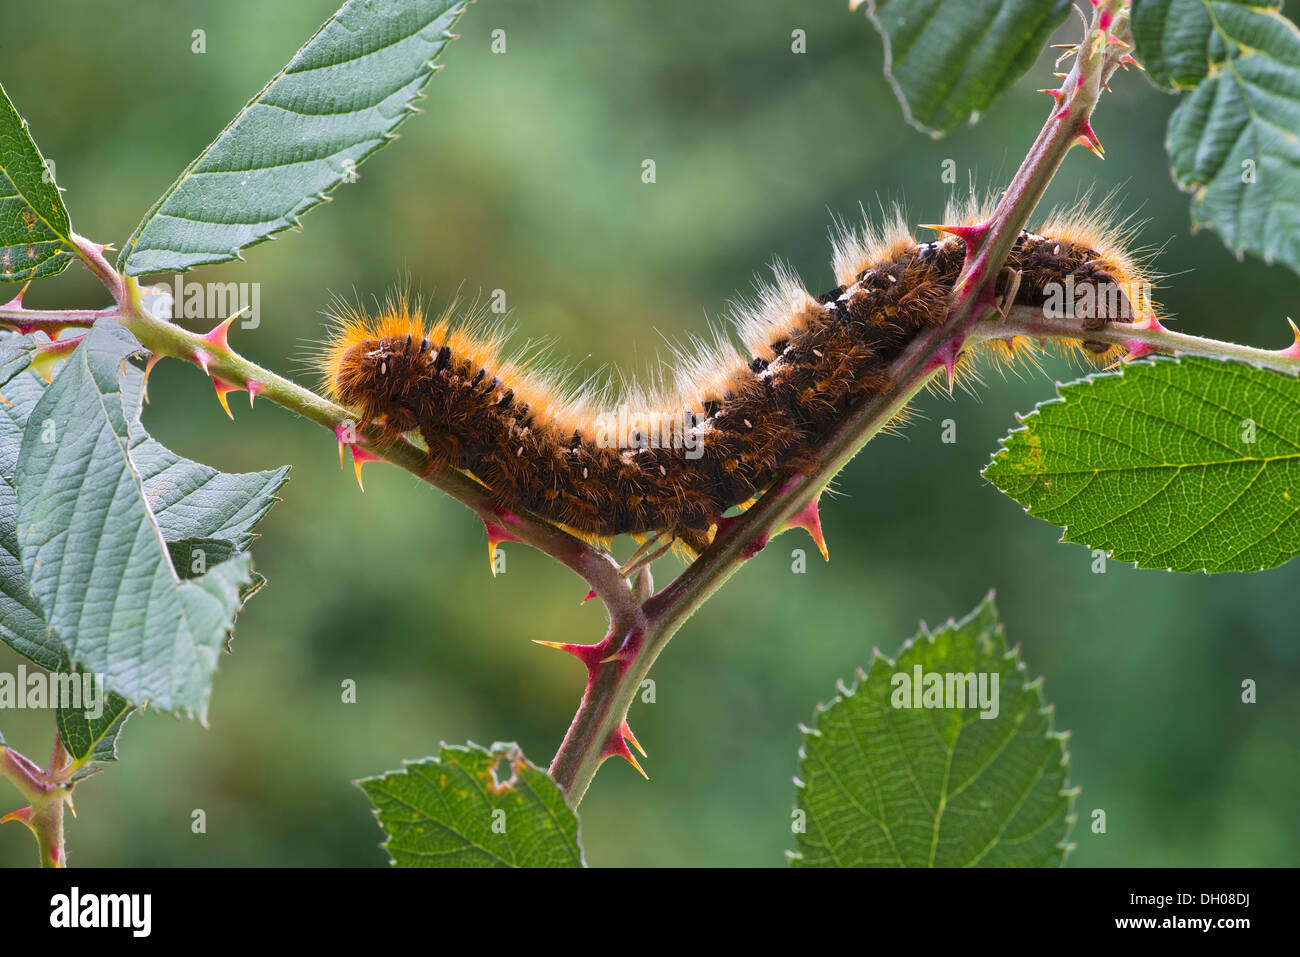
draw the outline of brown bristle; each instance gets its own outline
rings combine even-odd
[[[760,289],[758,302],[740,304],[737,322],[745,354],[727,341],[693,342],[672,388],[654,396],[632,389],[612,403],[606,395],[567,391],[556,377],[534,372],[528,361],[504,358],[498,334],[440,317],[429,324],[407,299],[390,300],[375,316],[345,307],[319,361],[332,396],[355,411],[362,426],[381,422],[387,437],[417,431],[428,450],[430,468],[455,468],[476,476],[510,511],[527,511],[594,541],[663,531],[693,554],[705,547],[718,520],[727,510],[750,502],[780,478],[815,465],[817,448],[845,412],[889,387],[889,367],[919,332],[944,322],[950,292],[964,263],[965,247],[959,238],[918,244],[898,217],[885,231],[839,232],[834,253],[838,288],[814,298],[788,270],[777,268],[775,284]],[[1127,236],[1077,212],[1020,235],[1007,263],[1021,275],[1014,303],[1043,308],[1064,284],[1123,289],[1101,313],[1094,311],[1076,320],[1082,331],[1143,317],[1153,309],[1144,272],[1122,248]],[[1009,359],[1033,344],[990,342],[988,353]],[[1076,348],[1104,361],[1117,349],[1084,339]]]

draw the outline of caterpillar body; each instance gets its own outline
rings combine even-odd
[[[725,511],[749,502],[779,479],[813,466],[819,442],[847,410],[889,386],[889,367],[919,332],[942,323],[965,257],[964,240],[950,234],[935,242],[917,242],[898,215],[886,229],[836,233],[834,263],[837,287],[819,296],[811,295],[788,269],[776,268],[776,280],[734,316],[744,350],[720,340],[684,359],[673,386],[652,397],[623,396],[638,421],[678,421],[679,410],[690,410],[677,443],[652,443],[644,433],[610,437],[604,395],[566,394],[554,377],[533,372],[526,361],[505,359],[497,341],[445,316],[430,325],[405,299],[392,300],[374,316],[354,307],[341,309],[320,361],[331,394],[357,413],[360,424],[381,424],[386,438],[417,431],[428,450],[428,468],[462,469],[484,484],[505,508],[534,514],[591,540],[665,532],[690,554],[704,550]],[[1041,308],[1058,289],[1093,284],[1121,289],[1120,298],[1078,320],[1085,330],[1144,317],[1151,308],[1144,265],[1123,249],[1128,231],[1083,208],[1019,235],[1007,263],[1020,274],[1014,304]],[[1092,357],[1108,359],[1112,346],[1083,342]]]

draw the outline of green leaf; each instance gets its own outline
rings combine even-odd
[[[899,99],[908,123],[937,138],[966,122],[974,123],[982,112],[1034,63],[1054,29],[1063,21],[1069,8],[1069,0],[865,0],[866,13],[884,40],[887,77]]]
[[[1060,399],[1044,403],[1023,420],[1024,427],[1009,433],[983,475],[1034,515],[1065,528],[1063,540],[1107,551],[1117,560],[1174,571],[1245,572],[1281,565],[1300,551],[1300,379],[1272,371],[1207,358],[1134,363],[1120,373],[1098,374],[1058,388]]]
[[[249,546],[256,537],[252,529],[278,499],[275,494],[287,478],[288,467],[260,472],[229,474],[177,456],[146,434],[137,420],[130,423],[130,457],[143,478],[145,493],[180,578],[195,577],[194,548],[204,549],[203,568],[218,564]],[[34,375],[19,375],[2,386],[11,405],[0,406],[0,558],[0,638],[44,668],[59,671],[62,645],[46,624],[40,603],[33,597],[23,569],[17,539],[17,497],[12,484],[23,437],[31,411],[45,391],[45,383]],[[124,405],[137,409],[138,376],[132,374],[126,378]],[[245,602],[266,580],[256,572],[240,594]],[[0,339],[0,356],[12,340]],[[0,357],[0,373],[7,369]]]
[[[168,540],[166,544],[170,560],[179,577],[185,579],[201,577],[206,572],[207,568],[225,561],[235,556],[239,550],[234,543],[225,539],[196,537],[177,540]],[[241,589],[240,598],[242,604],[265,585],[265,577],[254,571],[248,584]]]
[[[32,595],[22,563],[17,534],[18,499],[13,483],[22,439],[30,413],[44,393],[44,382],[32,374],[16,375],[2,388],[9,404],[0,404],[0,638],[21,654],[48,670],[58,670],[63,659],[63,648],[57,637],[48,630],[40,604]]]
[[[117,761],[116,743],[122,727],[134,709],[126,699],[115,693],[109,692],[105,695],[100,709],[77,709],[60,707],[56,713],[56,721],[61,741],[74,762],[82,766],[74,776],[75,781],[95,772],[98,765]],[[82,680],[82,672],[73,672],[76,680]],[[93,717],[86,712],[98,710],[99,714]]]
[[[23,119],[0,85],[0,281],[15,282],[55,275],[63,270],[72,259],[70,221],[57,186]]]
[[[256,537],[252,529],[279,499],[276,493],[287,480],[289,467],[250,473],[224,473],[203,464],[182,458],[145,433],[142,428],[133,427],[130,457],[145,486],[147,496],[165,540],[172,541],[194,538],[226,539],[239,550],[246,549]]]
[[[1028,682],[1017,651],[1008,651],[991,595],[965,619],[932,633],[924,629],[904,646],[896,662],[877,655],[852,689],[840,684],[840,695],[818,709],[814,728],[804,730],[795,807],[807,816],[791,859],[794,866],[1046,866],[1062,864],[1068,850],[1066,839],[1074,820],[1064,735],[1052,732],[1052,708],[1043,704],[1040,679]],[[961,707],[916,707],[911,691],[918,668],[921,674],[984,677],[987,708],[968,698]],[[930,704],[958,705],[956,696]]]
[[[1169,123],[1168,144],[1174,178],[1181,188],[1193,194],[1191,213],[1194,227],[1211,226],[1238,257],[1249,250],[1270,262],[1278,259],[1300,272],[1300,117],[1300,30],[1279,12],[1281,4],[1260,0],[1143,0],[1134,4],[1133,29],[1138,56],[1156,84],[1170,90],[1191,90],[1174,111]]]
[[[35,334],[21,335],[14,335],[4,335],[0,340],[0,390],[12,379],[30,366],[36,350],[41,342]]]
[[[128,275],[179,270],[239,258],[240,251],[298,223],[299,216],[325,199],[325,194],[354,175],[357,165],[396,136],[393,131],[413,110],[412,104],[436,69],[433,62],[451,37],[448,32],[469,0],[349,0],[196,159],[154,205],[125,246],[117,266]]]
[[[244,552],[210,569],[201,577],[182,581],[173,569],[163,533],[150,506],[142,478],[128,454],[133,424],[138,429],[141,372],[124,360],[141,349],[125,328],[107,321],[92,328],[30,412],[17,465],[19,546],[32,594],[45,611],[47,627],[58,634],[72,662],[86,670],[103,673],[108,687],[130,700],[204,717],[217,657],[232,629],[242,590],[252,582],[249,558]]]
[[[438,756],[406,764],[404,769],[357,781],[369,798],[387,839],[384,845],[396,867],[584,867],[578,821],[557,785],[544,771],[529,763],[515,743],[496,743],[488,750],[472,743],[465,747],[442,745]],[[500,781],[493,771],[502,760],[508,761],[511,777]]]

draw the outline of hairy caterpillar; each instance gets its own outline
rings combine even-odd
[[[592,540],[663,532],[693,554],[707,547],[720,516],[813,462],[818,441],[847,409],[887,387],[890,364],[919,331],[944,322],[948,297],[965,260],[965,243],[955,235],[919,244],[898,213],[884,229],[838,230],[834,238],[835,289],[813,297],[790,271],[777,266],[775,281],[733,316],[745,351],[721,339],[684,357],[674,383],[652,396],[626,395],[618,407],[634,407],[634,427],[613,429],[605,394],[567,394],[555,377],[532,372],[528,362],[504,359],[497,340],[444,316],[430,324],[402,298],[392,300],[373,317],[351,307],[339,310],[333,335],[318,359],[330,393],[366,424],[381,424],[387,437],[417,431],[428,449],[428,468],[450,467],[470,473],[512,511],[528,511]],[[1152,308],[1144,265],[1124,250],[1127,230],[1107,223],[1107,209],[1090,213],[1085,205],[1071,214],[1053,216],[1035,232],[1021,232],[1007,263],[1020,274],[1013,303],[1043,308],[1062,288],[1107,287],[1120,291],[1079,319],[1083,330],[1145,317]],[[654,441],[648,424],[672,422],[671,442]],[[1107,359],[1113,347],[1085,342],[1082,347],[1095,358]],[[1004,354],[1030,344],[995,342]],[[959,220],[973,221],[972,210],[952,210]]]

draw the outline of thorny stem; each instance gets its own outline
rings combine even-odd
[[[18,821],[28,827],[36,838],[41,866],[52,868],[64,867],[66,863],[64,841],[63,819],[65,802],[70,803],[71,785],[67,782],[76,767],[67,764],[67,754],[57,734],[49,768],[44,770],[20,753],[4,745],[0,745],[0,776],[9,780],[29,802],[28,806],[1,817],[0,822]]]
[[[843,418],[820,449],[821,463],[800,481],[780,484],[720,532],[711,546],[675,580],[644,605],[649,627],[645,633],[628,635],[638,644],[629,658],[610,662],[594,675],[550,772],[576,806],[603,760],[646,673],[681,624],[822,489],[874,435],[894,417],[941,367],[951,368],[972,327],[994,306],[993,290],[1011,247],[1071,147],[1096,142],[1089,121],[1103,86],[1129,49],[1125,0],[1094,0],[1096,11],[1048,119],[989,221],[964,234],[969,254],[950,305],[948,319],[939,329],[918,338],[890,368],[890,387]]]
[[[1238,361],[1284,373],[1300,374],[1300,333],[1290,347],[1274,350],[1263,349],[1171,331],[1160,325],[1113,323],[1101,329],[1081,334],[1076,320],[1046,318],[1038,307],[1018,306],[1009,310],[1005,317],[997,321],[981,323],[969,334],[972,342],[1021,336],[1036,339],[1086,339],[1125,347],[1131,355],[1195,356]]]
[[[890,368],[891,387],[848,413],[822,445],[818,467],[780,482],[745,513],[727,522],[704,553],[663,590],[651,597],[648,570],[629,586],[610,555],[531,515],[514,515],[495,501],[490,491],[459,471],[426,471],[426,452],[405,438],[380,444],[376,430],[358,435],[353,452],[399,465],[460,501],[484,519],[491,540],[514,540],[534,546],[580,574],[607,606],[610,628],[604,640],[582,655],[590,670],[587,690],[549,771],[575,807],[604,759],[617,751],[628,709],[647,672],[681,624],[743,564],[789,523],[878,431],[897,415],[940,369],[950,369],[965,344],[1010,335],[1057,336],[1122,343],[1143,342],[1151,351],[1218,356],[1294,370],[1300,359],[1156,329],[1117,327],[1085,332],[1013,309],[1000,322],[982,322],[995,309],[993,291],[1015,239],[1072,146],[1082,144],[1100,150],[1089,121],[1102,89],[1129,50],[1126,0],[1092,0],[1095,10],[1071,71],[1060,86],[1050,116],[988,222],[962,231],[969,252],[944,325],[916,339]],[[118,307],[95,314],[41,313],[5,305],[0,324],[16,327],[49,318],[49,326],[70,326],[82,319],[117,318],[155,357],[172,356],[203,366],[222,392],[247,389],[336,433],[353,423],[349,411],[238,355],[227,344],[224,326],[202,336],[150,315],[141,302],[141,290],[134,279],[120,275],[103,258],[103,248],[75,236],[79,257],[106,285]]]

